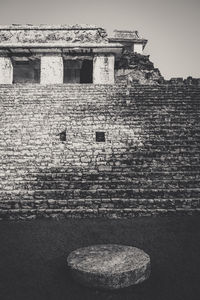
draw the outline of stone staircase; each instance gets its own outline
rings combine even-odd
[[[42,86],[38,84],[31,85],[5,85],[0,87],[0,110],[1,114],[0,151],[0,218],[7,218],[64,217],[87,217],[106,216],[115,218],[142,215],[148,215],[178,213],[197,213],[200,209],[200,165],[199,161],[200,145],[200,127],[199,123],[200,87],[167,85],[153,86],[136,85],[128,88],[124,84],[114,85],[62,85]],[[105,132],[105,142],[96,142],[96,132]],[[66,141],[60,141],[60,134],[66,130]]]

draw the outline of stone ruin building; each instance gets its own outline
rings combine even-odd
[[[176,213],[198,213],[200,208],[199,171],[199,138],[200,134],[199,121],[200,80],[189,77],[185,80],[176,78],[166,81],[147,56],[142,53],[148,41],[140,37],[137,31],[115,31],[113,37],[108,37],[105,30],[96,26],[82,25],[66,26],[34,25],[0,26],[0,104],[1,117],[0,146],[0,219],[30,219],[38,217],[91,217],[102,216],[114,218]]]
[[[0,63],[1,67],[0,72],[0,84],[25,83],[57,84],[72,83],[113,84],[131,76],[133,80],[138,78],[147,83],[150,78],[159,81],[161,77],[159,70],[154,68],[153,64],[149,61],[148,56],[142,55],[147,41],[139,36],[138,31],[123,31],[115,30],[113,38],[108,38],[106,31],[101,28],[86,25],[82,26],[78,25],[72,26],[29,26],[31,25],[21,26],[0,26],[0,32],[1,52]]]

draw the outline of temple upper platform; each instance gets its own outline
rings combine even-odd
[[[125,49],[142,54],[147,41],[138,36],[137,31],[115,31],[114,37],[109,37],[105,29],[94,25],[17,25],[0,25],[0,84],[8,84],[20,82],[25,82],[26,78],[30,82],[36,82],[44,84],[65,83],[79,83],[83,80],[83,83],[110,84],[114,84],[114,73],[115,63]]]

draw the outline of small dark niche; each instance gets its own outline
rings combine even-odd
[[[105,132],[96,132],[96,142],[105,142]]]
[[[59,133],[60,141],[64,142],[65,140],[66,142],[66,131],[61,131],[63,132]]]

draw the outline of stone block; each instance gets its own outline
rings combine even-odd
[[[75,280],[86,286],[105,289],[116,289],[123,288],[140,283],[147,279],[150,275],[150,257],[144,251],[134,247],[112,244],[108,244],[106,245],[96,245],[78,249],[74,251],[68,256],[67,261],[68,265]]]
[[[63,58],[60,56],[56,56],[50,55],[52,56],[42,56],[41,59],[41,77],[40,75],[41,84],[62,84],[63,82]]]
[[[9,57],[0,57],[0,84],[12,84],[13,80],[13,68],[11,60]]]
[[[110,55],[103,54],[99,54],[95,56],[93,62],[93,83],[96,84],[114,84],[114,63],[115,59],[114,55],[110,54]]]

